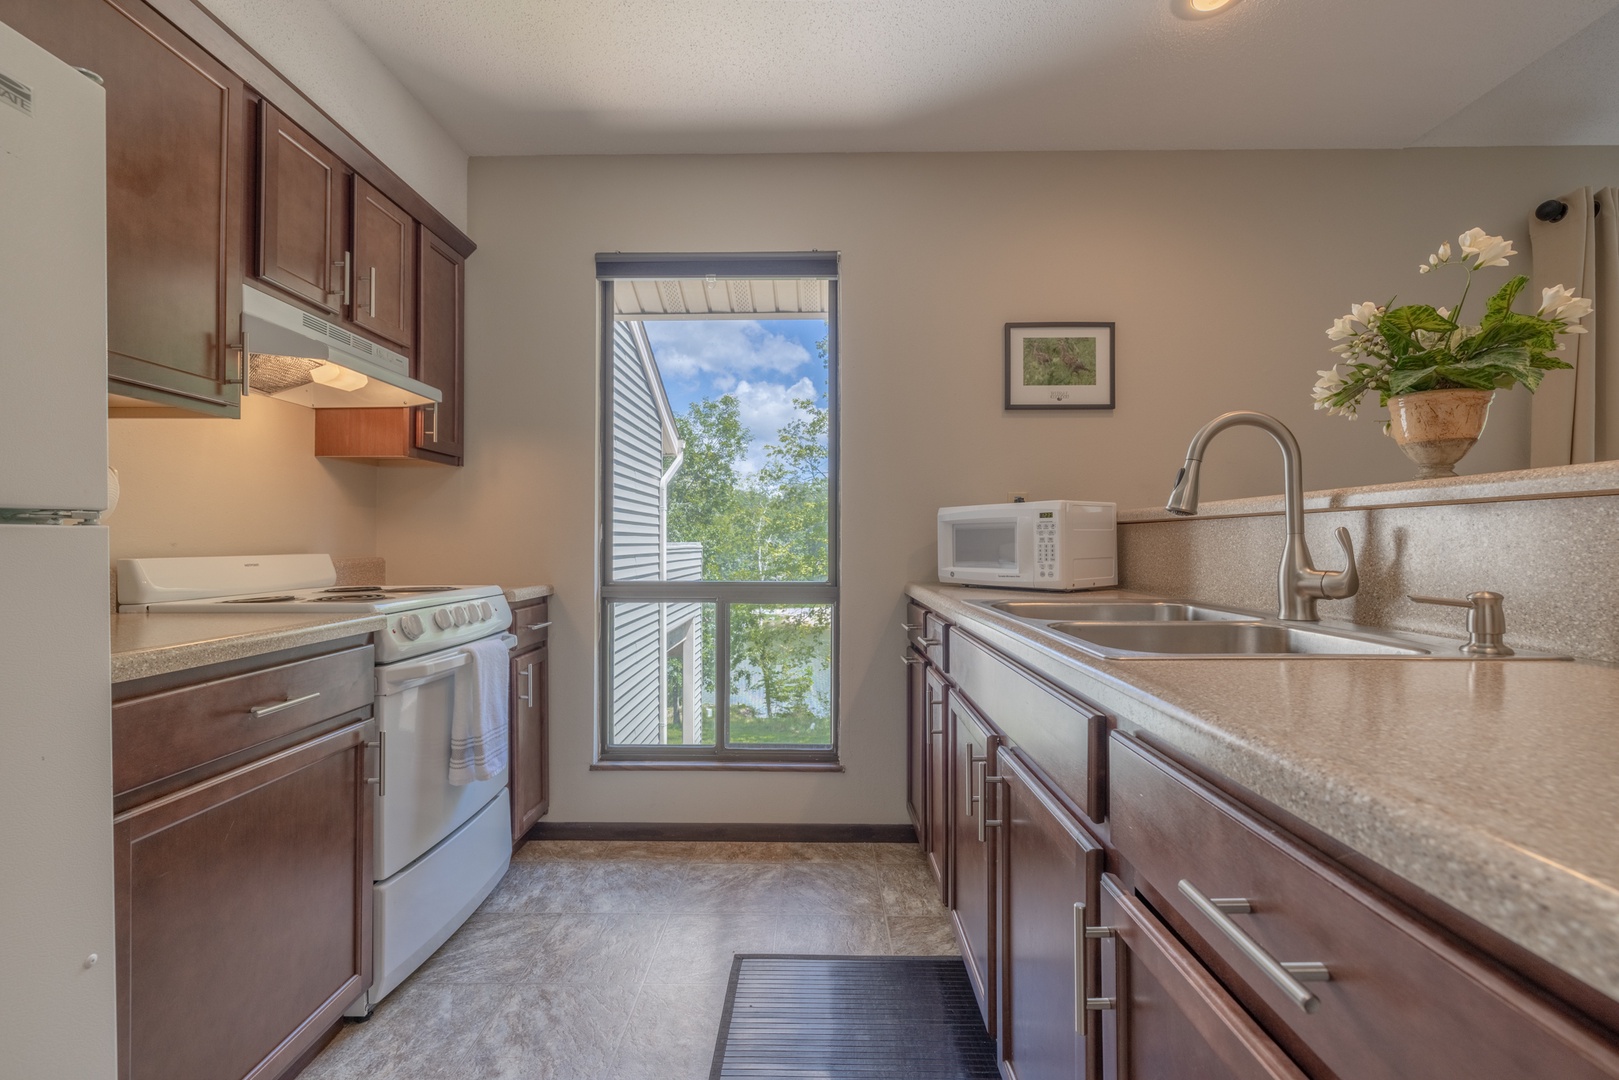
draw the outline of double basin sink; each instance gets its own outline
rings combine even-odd
[[[1008,600],[975,605],[1068,639],[1087,653],[1106,659],[1209,659],[1303,657],[1344,658],[1471,659],[1461,654],[1455,641],[1431,636],[1284,622],[1241,611],[1179,601],[1101,599]],[[1515,659],[1562,659],[1541,654],[1519,652]]]

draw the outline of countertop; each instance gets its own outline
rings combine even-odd
[[[376,615],[242,614],[113,614],[110,646],[113,684],[355,635],[370,634],[386,628],[386,618]]]
[[[554,588],[550,585],[522,585],[518,586],[505,587],[504,592],[505,597],[509,604],[514,604],[527,602],[548,597],[554,594]]]
[[[969,601],[1054,598],[1050,595],[913,583],[907,593],[1004,652],[1113,714],[1123,730],[1148,732],[1616,1000],[1619,993],[1619,668],[1582,662],[1358,659],[1101,660]]]

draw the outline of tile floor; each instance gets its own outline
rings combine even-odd
[[[549,841],[528,843],[516,854],[510,873],[470,921],[363,1023],[349,1023],[302,1076],[302,1080],[704,1080],[708,1075],[734,952],[837,954],[954,954],[957,946],[930,872],[915,845],[879,844],[654,843]]]

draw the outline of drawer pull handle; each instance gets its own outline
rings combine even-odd
[[[1252,909],[1247,900],[1210,899],[1185,878],[1178,882],[1178,889],[1251,961],[1305,1013],[1315,1013],[1321,1000],[1302,983],[1330,981],[1330,972],[1324,964],[1317,962],[1279,962],[1231,920],[1227,912],[1250,913]]]
[[[1112,927],[1085,926],[1086,903],[1077,901],[1074,905],[1074,969],[1075,975],[1074,998],[1075,1002],[1074,1019],[1074,1031],[1082,1036],[1085,1032],[1084,1020],[1086,1011],[1100,1011],[1115,1008],[1115,998],[1098,997],[1094,998],[1087,997],[1090,979],[1087,967],[1087,953],[1085,942],[1089,939],[1106,939],[1115,936]]]
[[[927,638],[925,637],[918,640],[923,647],[937,647],[941,645],[940,639],[934,638]]]
[[[525,627],[527,631],[537,631],[548,627],[552,625],[551,621],[546,621],[534,624],[529,624]]]
[[[925,663],[925,659],[913,653],[908,652],[902,655],[903,662],[908,666]]]
[[[908,633],[920,631],[925,627],[921,624],[902,622],[901,625],[902,629]]]
[[[249,713],[256,718],[264,718],[313,700],[319,697],[321,692],[317,691],[301,696],[274,703],[249,707]]]

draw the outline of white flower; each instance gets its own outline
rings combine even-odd
[[[1447,242],[1442,242],[1437,253],[1437,261],[1444,264],[1450,260],[1452,253],[1451,245]]]
[[[1543,289],[1543,299],[1538,315],[1549,320],[1559,320],[1568,324],[1558,332],[1574,334],[1587,332],[1586,328],[1575,324],[1592,312],[1594,306],[1591,300],[1576,296],[1573,289],[1560,285]]]
[[[1352,306],[1351,315],[1354,320],[1369,328],[1370,328],[1376,319],[1384,313],[1384,309],[1372,302],[1366,302]]]
[[[1433,267],[1428,264],[1419,264],[1419,273],[1425,274],[1430,272]]]
[[[1488,235],[1481,229],[1475,227],[1462,234],[1458,239],[1464,256],[1476,259],[1474,269],[1508,265],[1507,256],[1517,254],[1511,242],[1501,237]]]
[[[1337,318],[1332,327],[1325,331],[1330,340],[1339,341],[1354,337],[1357,332],[1352,324],[1352,317],[1347,316]]]
[[[1450,317],[1450,313],[1448,309],[1444,307],[1438,307],[1436,310],[1441,317],[1447,319]]]

